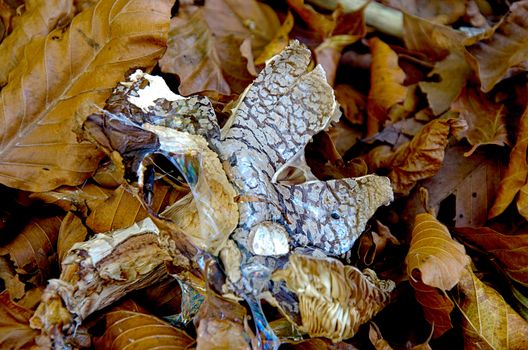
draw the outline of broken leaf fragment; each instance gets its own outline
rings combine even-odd
[[[342,264],[337,260],[329,258],[318,258],[296,254],[292,254],[285,269],[274,271],[273,280],[284,280],[288,288],[297,294],[299,301],[302,323],[299,327],[313,337],[321,336],[337,341],[352,337],[361,325],[369,320],[389,302],[391,292],[395,285],[391,280],[380,280],[373,271],[367,269],[363,273],[354,267]]]

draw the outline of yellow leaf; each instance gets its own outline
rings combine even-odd
[[[279,53],[288,45],[289,41],[289,34],[293,27],[294,23],[294,18],[290,11],[279,29],[275,34],[271,42],[266,45],[260,54],[255,60],[255,65],[260,65],[265,63],[269,59]]]
[[[458,288],[464,297],[457,304],[463,315],[463,328],[465,344],[465,349],[523,350],[528,348],[528,322],[522,318],[509,306],[498,292],[485,284],[478,279],[469,268],[464,270]]]

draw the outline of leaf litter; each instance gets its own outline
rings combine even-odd
[[[486,1],[375,2],[336,1],[165,1],[117,0],[49,2],[2,0],[0,4],[0,110],[2,130],[0,182],[5,189],[5,205],[0,206],[0,268],[2,321],[0,343],[3,348],[70,348],[121,349],[132,344],[138,348],[321,349],[426,349],[459,348],[524,349],[527,332],[525,162],[526,86],[526,0],[509,4]]]

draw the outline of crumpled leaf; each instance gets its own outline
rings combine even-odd
[[[172,18],[167,51],[159,63],[163,72],[178,75],[180,79],[179,92],[186,96],[200,92],[211,92],[223,95],[240,94],[253,78],[247,68],[248,62],[242,57],[241,48],[244,41],[250,44],[252,57],[258,57],[267,44],[273,39],[275,34],[280,27],[280,23],[275,13],[268,5],[260,3],[254,0],[213,0],[206,1],[204,6],[190,13],[193,9],[184,10],[182,5],[178,16]]]
[[[393,153],[388,146],[380,146],[372,150],[366,159],[369,166],[369,171],[375,171],[380,168],[384,168],[391,169],[389,175],[394,192],[408,195],[411,190],[418,181],[434,176],[442,166],[446,147],[448,143],[450,135],[459,135],[467,126],[464,120],[456,118],[450,118],[446,119],[436,119],[426,124],[418,134],[414,136],[411,141],[402,145]]]
[[[434,77],[436,74],[441,80],[437,82],[431,82],[423,81],[419,83],[421,90],[427,94],[427,98],[432,110],[435,115],[439,115],[448,110],[452,103],[462,90],[465,85],[471,71],[470,67],[461,53],[457,51],[453,51],[444,59],[436,63],[433,70],[429,73],[428,77]]]
[[[165,349],[186,350],[195,340],[181,330],[168,324],[154,316],[142,313],[130,311],[112,311],[105,314],[106,324],[106,330],[102,336],[94,338],[94,349],[117,350],[133,348],[140,349],[153,349],[160,348]]]
[[[153,2],[144,0],[104,0],[96,7],[87,10],[78,15],[67,30],[57,29],[46,36],[33,40],[24,51],[28,53],[10,74],[10,82],[0,93],[0,126],[3,130],[0,151],[0,160],[3,165],[0,172],[0,182],[11,187],[33,191],[47,191],[62,185],[76,185],[82,183],[97,167],[101,155],[91,143],[78,143],[72,129],[76,123],[75,113],[81,105],[102,106],[114,86],[130,68],[140,66],[152,68],[164,49],[167,28],[172,1],[166,0]]]
[[[12,241],[0,247],[0,256],[9,260],[12,265],[19,276],[32,277],[24,283],[36,286],[44,286],[48,278],[52,277],[57,267],[57,263],[56,244],[61,223],[61,218],[53,215],[52,217],[32,219]],[[12,295],[18,298],[17,292]]]
[[[302,321],[300,328],[313,337],[321,336],[336,341],[352,337],[357,331],[360,325],[369,320],[389,302],[390,292],[394,287],[394,282],[380,280],[372,270],[365,269],[363,273],[354,267],[348,265],[344,265],[337,260],[328,258],[318,258],[296,254],[290,256],[286,269],[274,271],[273,280],[284,280],[288,288],[296,293],[299,299],[299,304]]]
[[[495,217],[501,214],[510,204],[515,198],[521,190],[521,194],[517,200],[517,207],[519,211],[525,218],[528,217],[528,207],[527,203],[528,197],[525,193],[528,174],[528,165],[526,160],[526,156],[528,148],[528,109],[527,107],[519,122],[517,137],[516,142],[510,153],[510,158],[508,166],[504,175],[500,183],[496,198],[494,203],[488,214],[489,218]]]
[[[504,106],[500,104],[496,104],[492,102],[481,92],[475,88],[469,87],[465,87],[452,105],[452,111],[459,112],[461,117],[465,119],[468,125],[468,129],[465,135],[468,141],[473,147],[465,154],[469,156],[481,145],[491,144],[503,146],[507,143],[507,132],[504,117],[506,113]]]
[[[459,283],[458,288],[463,297],[456,303],[463,315],[462,319],[464,336],[465,348],[470,349],[500,349],[519,350],[528,348],[528,322],[522,318],[509,306],[498,292],[489,286],[480,281],[469,268],[465,270]]]
[[[374,220],[373,229],[365,233],[360,236],[357,254],[360,262],[367,266],[371,265],[379,255],[381,255],[386,248],[391,245],[401,245],[397,238],[392,235],[389,228],[377,220]]]
[[[0,66],[0,87],[5,85],[8,81],[8,75],[20,62],[24,53],[24,47],[35,37],[42,35],[46,35],[57,26],[67,24],[70,20],[73,14],[73,0],[50,0],[52,1],[27,2],[24,14],[20,17],[18,25],[5,40],[0,43],[0,62],[3,62]]]
[[[513,3],[510,8],[510,12],[506,15],[495,29],[493,35],[470,46],[466,49],[476,58],[477,66],[477,71],[480,78],[482,91],[487,92],[491,90],[498,82],[507,77],[509,69],[525,61],[528,54],[528,1],[524,0]]]
[[[4,349],[11,349],[15,350],[22,349],[30,349],[34,344],[38,332],[29,326],[29,320],[33,313],[32,311],[21,306],[12,301],[7,291],[2,291],[0,294],[0,347]]]
[[[403,84],[405,78],[405,74],[398,64],[398,56],[386,43],[375,37],[369,41],[372,54],[371,77],[371,85],[368,98],[368,134],[371,135],[375,134],[387,119],[387,115],[391,107],[404,101],[407,95],[407,88]]]
[[[125,229],[95,235],[91,240],[74,244],[62,262],[61,278],[49,280],[41,302],[31,320],[31,327],[41,330],[42,336],[57,348],[65,346],[75,339],[75,329],[90,314],[107,306],[132,290],[142,288],[161,278],[165,274],[164,260],[170,259],[165,249],[160,246],[159,230],[152,220],[148,218]]]
[[[429,323],[434,324],[434,334],[436,338],[452,327],[449,314],[454,306],[445,294],[441,294],[436,288],[444,292],[450,290],[458,283],[465,268],[470,261],[469,257],[465,253],[464,247],[452,239],[447,228],[438,221],[430,214],[425,213],[416,215],[409,251],[405,260],[407,267],[407,273],[411,284],[415,289],[416,298],[424,308],[424,314]]]

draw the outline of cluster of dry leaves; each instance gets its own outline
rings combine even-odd
[[[274,347],[265,334],[272,331],[281,342],[280,349],[528,349],[528,165],[527,160],[528,137],[528,1],[480,0],[390,0],[366,2],[350,0],[207,0],[203,1],[139,0],[0,0],[0,176],[1,190],[0,303],[0,347],[7,349],[82,347],[99,349],[148,348],[248,349]],[[152,217],[190,192],[187,185],[156,181],[149,207],[133,193],[117,167],[98,146],[81,138],[79,129],[90,112],[103,108],[113,89],[138,67],[164,77],[172,89],[184,96],[199,95],[210,98],[220,121],[224,123],[234,102],[264,67],[266,61],[283,50],[293,38],[311,48],[313,63],[322,65],[343,113],[340,121],[316,135],[304,152],[313,173],[322,180],[356,177],[375,173],[389,177],[396,201],[378,211],[352,249],[331,263],[332,278],[317,264],[309,269],[322,272],[307,278],[316,288],[341,281],[350,300],[377,298],[356,294],[366,290],[350,281],[362,282],[353,266],[375,270],[379,277],[397,283],[388,303],[368,324],[354,324],[351,338],[336,342],[323,338],[329,332],[321,325],[299,327],[268,303],[262,305],[268,325],[250,321],[260,320],[249,300],[237,303],[218,294],[219,265],[213,257],[200,272],[160,269],[140,283],[110,290],[110,306],[102,296],[79,308],[82,324],[70,330],[72,316],[45,291],[49,280],[67,275],[73,280],[86,277],[64,263],[72,246],[97,234],[130,227],[147,217]],[[137,241],[112,256],[126,266],[127,256],[142,259],[143,254],[162,255],[151,241]],[[301,294],[305,285],[293,278],[297,264],[275,273]],[[32,317],[40,304],[46,306],[55,319]],[[177,275],[205,288],[199,292],[171,277]],[[358,318],[365,322],[375,311],[360,305]],[[196,248],[182,237],[180,250],[192,255]],[[70,337],[63,344],[56,338],[66,334]],[[84,288],[104,289],[99,282]]]

